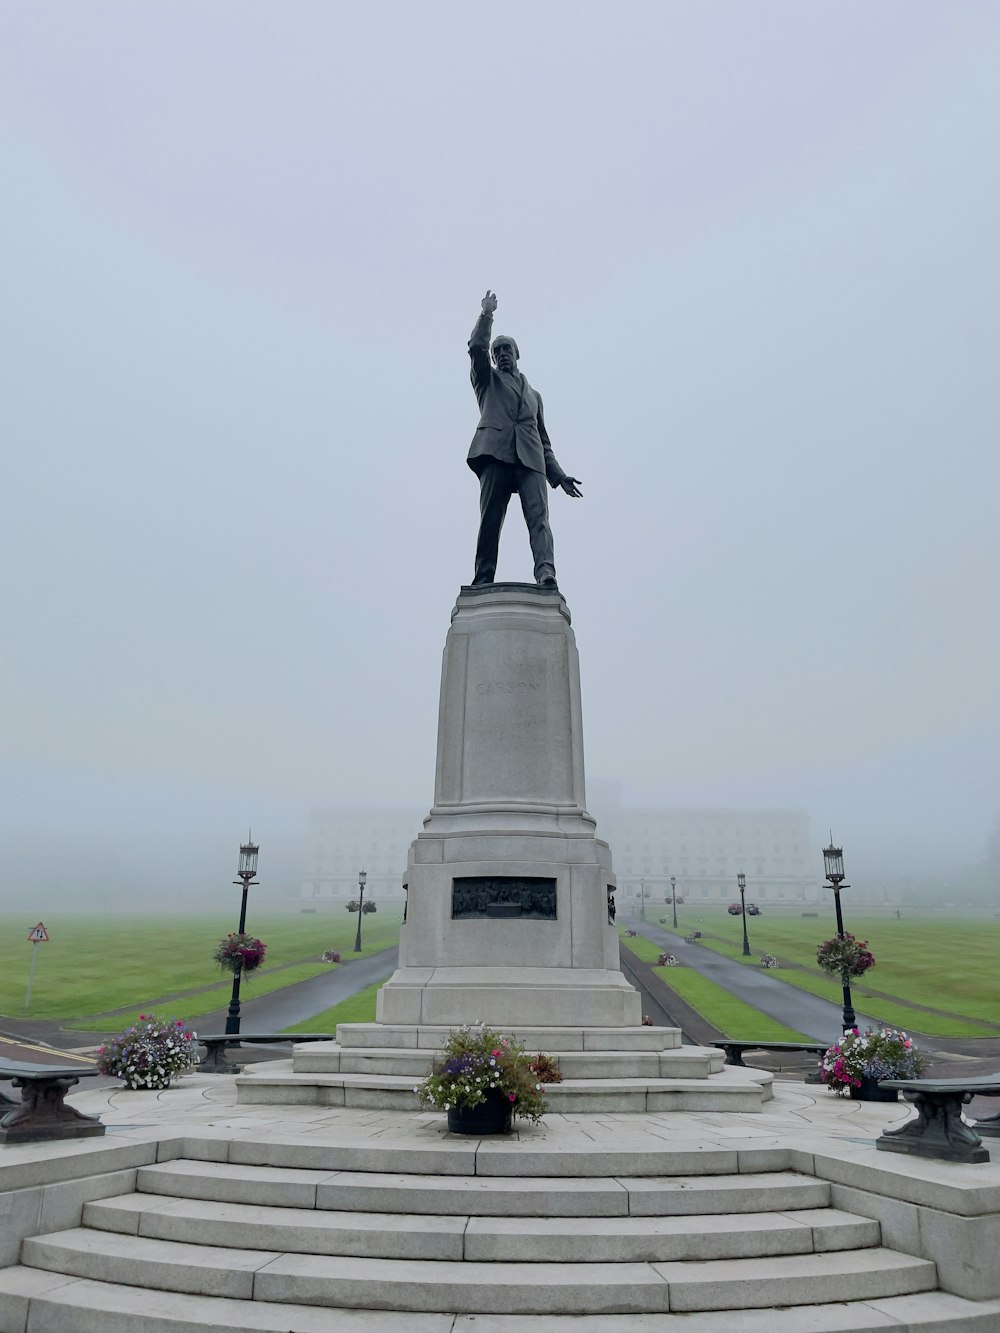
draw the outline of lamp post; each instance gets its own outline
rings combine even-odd
[[[252,843],[252,831],[246,843],[240,846],[238,877],[233,883],[242,885],[242,894],[238,933],[243,934],[245,930],[248,888],[255,882],[259,845]],[[234,974],[231,997],[225,1028],[227,1034],[240,1034],[240,989],[242,970],[242,963]]]
[[[841,887],[851,887],[845,883],[842,848],[834,846],[831,832],[831,843],[823,852],[825,876],[834,894],[838,936],[845,936],[840,898]],[[846,1032],[856,1025],[856,1016],[853,1007],[849,979],[846,974],[842,974],[843,992],[843,1027]]]
[[[646,921],[645,908],[644,885],[644,878],[640,878],[640,885],[641,900],[640,909],[640,919],[643,923]]]
[[[744,957],[751,957],[751,952],[748,939],[746,917],[745,891],[746,883],[746,878],[745,873],[741,871],[737,876],[738,885],[741,897],[741,906],[743,929],[743,947],[742,952]]]
[[[676,877],[671,875],[670,879],[673,922],[673,928],[676,930],[678,926],[677,917],[676,888]]]
[[[359,890],[358,919],[355,943],[354,948],[354,952],[361,952],[362,948],[361,932],[362,928],[363,898],[366,881],[366,871],[362,868],[359,872]]]

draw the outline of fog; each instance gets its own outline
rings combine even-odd
[[[523,371],[543,395],[556,458],[583,483],[583,500],[551,494],[557,569],[580,645],[588,774],[619,782],[633,804],[806,807],[820,847],[832,828],[853,877],[955,878],[981,858],[997,815],[1000,732],[996,411],[1000,10],[990,2],[721,3],[367,4],[49,2],[5,6],[0,18],[4,439],[0,908],[55,901],[168,905],[172,893],[227,904],[239,840],[251,825],[261,844],[261,881],[294,892],[307,810],[320,805],[430,805],[441,650],[458,587],[471,579],[479,492],[464,457],[478,417],[468,378],[467,339],[487,286],[499,294],[496,328],[517,338]],[[511,509],[497,578],[531,579],[524,523]]]

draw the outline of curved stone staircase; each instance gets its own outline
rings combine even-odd
[[[722,1050],[682,1044],[680,1030],[672,1028],[517,1027],[510,1029],[529,1051],[544,1051],[556,1061],[564,1081],[550,1086],[546,1093],[552,1111],[566,1113],[696,1111],[756,1112],[771,1095],[772,1074],[760,1070],[725,1066]],[[449,1028],[438,1025],[369,1024],[338,1024],[336,1041],[304,1044],[294,1048],[292,1061],[272,1061],[250,1066],[236,1081],[238,1100],[245,1104],[287,1104],[354,1107],[412,1111],[420,1108],[413,1086],[431,1072],[433,1060],[447,1040]]]
[[[25,1239],[19,1267],[0,1272],[4,1333],[178,1333],[182,1330],[267,1330],[276,1333],[620,1333],[705,1333],[724,1330],[796,1333],[850,1330],[1000,1328],[1000,1304],[984,1306],[937,1291],[936,1264],[882,1246],[879,1222],[835,1208],[829,1181],[783,1168],[774,1148],[625,1150],[553,1148],[515,1140],[333,1143],[306,1136],[190,1140],[186,1149],[222,1159],[183,1156],[137,1168],[134,1192],[85,1202],[80,1226]]]

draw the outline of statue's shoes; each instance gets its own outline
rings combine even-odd
[[[559,591],[556,579],[552,577],[541,579],[538,585],[542,589]]]

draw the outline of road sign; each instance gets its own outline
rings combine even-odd
[[[27,938],[29,942],[37,943],[42,942],[49,942],[49,937],[47,931],[43,923],[39,922],[30,932]]]

